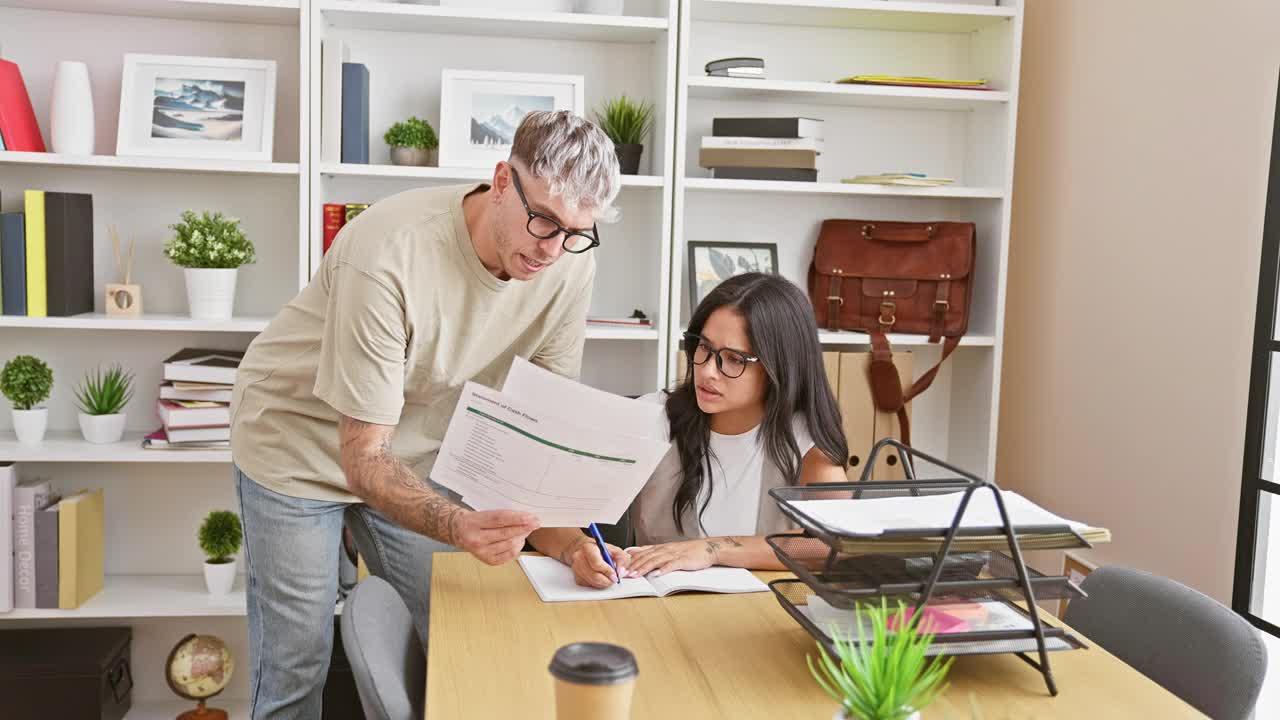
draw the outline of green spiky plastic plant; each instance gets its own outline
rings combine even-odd
[[[209,512],[199,529],[198,536],[200,546],[210,564],[222,564],[231,562],[233,556],[240,548],[242,540],[242,531],[239,517],[231,511],[221,510]]]
[[[631,144],[642,144],[649,133],[652,125],[654,109],[653,104],[648,102],[635,102],[624,95],[604,103],[601,111],[597,112],[595,120],[597,124],[616,145]]]
[[[100,369],[96,369],[87,374],[83,382],[75,391],[78,408],[86,414],[97,416],[114,414],[122,411],[133,395],[133,374],[118,365],[114,365],[104,372]]]

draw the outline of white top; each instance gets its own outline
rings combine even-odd
[[[694,510],[700,509],[710,493],[710,502],[701,516],[701,528],[684,528],[691,537],[714,537],[757,534],[763,479],[768,461],[768,452],[761,440],[759,425],[746,432],[735,436],[710,432],[711,458],[705,476],[709,481],[704,483]],[[661,513],[665,517],[671,514],[671,505],[665,499],[672,497],[681,480],[678,449],[674,439],[667,455],[659,464],[641,492],[642,496],[663,497],[660,502],[643,504],[644,513]],[[793,421],[793,432],[802,458],[815,444],[803,419],[797,416]],[[665,392],[654,392],[638,399],[642,402],[665,403]]]

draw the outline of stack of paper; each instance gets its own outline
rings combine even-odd
[[[663,404],[643,403],[586,386],[541,369],[517,356],[501,392],[468,381],[464,387],[430,476],[434,481],[460,494],[464,502],[476,510],[521,510],[537,515],[543,527],[584,527],[592,523],[617,523],[669,447]]]
[[[860,175],[850,178],[845,178],[841,182],[853,184],[874,184],[921,187],[931,187],[949,185],[955,183],[954,179],[931,176],[921,173],[884,173],[873,175]]]
[[[842,84],[860,84],[961,89],[984,90],[991,90],[984,79],[972,80],[963,80],[916,76],[857,75],[837,80]]]

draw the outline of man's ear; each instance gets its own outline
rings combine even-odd
[[[506,161],[500,161],[495,165],[491,188],[494,193],[494,199],[497,200],[501,198],[505,192],[509,190],[512,184],[511,165]]]

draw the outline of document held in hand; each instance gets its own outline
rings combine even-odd
[[[465,384],[430,476],[434,481],[462,495],[463,501],[476,510],[518,509],[537,515],[543,527],[584,527],[591,523],[616,523],[670,447],[661,421],[662,405],[638,402],[588,387],[536,367],[517,357],[501,392],[471,382]]]

